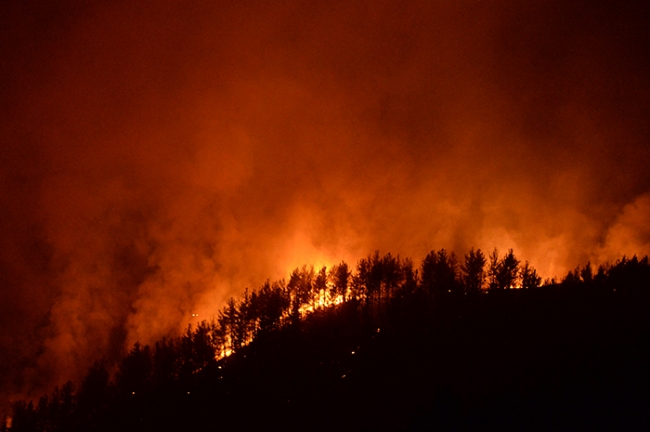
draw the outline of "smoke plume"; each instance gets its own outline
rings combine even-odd
[[[518,257],[529,260],[544,277],[560,276],[577,265],[650,252],[650,107],[648,5],[631,2],[531,1],[518,5],[497,1],[312,1],[68,2],[1,2],[0,7],[0,138],[3,150],[0,158],[0,383],[4,396],[34,394],[81,375],[95,358],[116,359],[137,340],[146,343],[177,332],[195,318],[209,318],[229,297],[286,275],[299,264],[330,265],[343,259],[351,263],[375,250],[421,259],[432,249],[447,248],[462,254],[472,247],[514,249]]]

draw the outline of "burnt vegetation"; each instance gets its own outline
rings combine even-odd
[[[117,366],[97,361],[80,384],[68,383],[36,401],[15,401],[6,431],[219,430],[649,430],[650,385],[650,266],[647,258],[625,258],[594,269],[589,263],[568,273],[561,281],[543,280],[528,262],[520,263],[511,249],[501,256],[496,249],[489,255],[473,248],[461,258],[443,249],[429,253],[417,268],[411,260],[376,252],[351,267],[345,261],[328,269],[296,268],[286,281],[267,282],[239,298],[231,298],[213,319],[189,326],[180,337],[159,340],[151,346],[136,343]]]

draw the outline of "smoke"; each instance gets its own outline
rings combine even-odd
[[[421,259],[430,249],[512,248],[546,277],[559,276],[577,265],[650,252],[649,108],[647,6],[624,2],[614,5],[539,1],[516,6],[499,2],[287,2],[268,4],[261,2],[129,2],[102,4],[68,1],[1,5],[1,108],[0,203],[0,385],[6,395],[36,393],[81,375],[96,357],[116,359],[137,340],[147,343],[185,328],[194,312],[207,319],[232,295],[282,277],[299,264],[330,265],[343,259],[351,263],[375,250]]]
[[[630,258],[635,255],[647,255],[650,248],[650,226],[647,221],[650,216],[650,194],[644,194],[635,199],[634,201],[624,206],[613,222],[608,228],[605,238],[598,257],[600,262],[611,262],[624,256]]]

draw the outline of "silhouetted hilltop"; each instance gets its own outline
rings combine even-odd
[[[11,431],[78,430],[589,430],[648,430],[650,399],[650,267],[647,259],[626,258],[593,271],[589,264],[569,273],[561,282],[544,285],[528,263],[522,266],[510,250],[501,259],[496,251],[488,262],[480,251],[470,250],[461,266],[454,255],[443,250],[429,254],[417,271],[410,260],[376,254],[360,261],[353,273],[344,262],[329,270],[295,269],[288,282],[268,283],[239,299],[231,299],[213,322],[203,322],[174,339],[158,341],[153,347],[136,344],[119,366],[115,377],[110,377],[105,364],[97,362],[76,391],[71,383],[36,402],[17,402],[14,407]]]

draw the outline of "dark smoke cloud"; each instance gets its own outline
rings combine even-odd
[[[342,259],[352,262],[375,249],[420,259],[431,249],[512,248],[550,278],[587,261],[599,262],[650,251],[650,146],[648,5],[629,2],[485,2],[335,2],[119,2],[1,2],[0,154],[0,384],[5,396],[44,389],[80,375],[95,357],[116,358],[137,339],[145,343],[179,331],[196,311],[206,318],[246,286],[257,287],[267,278],[281,278],[299,264],[329,265]]]

